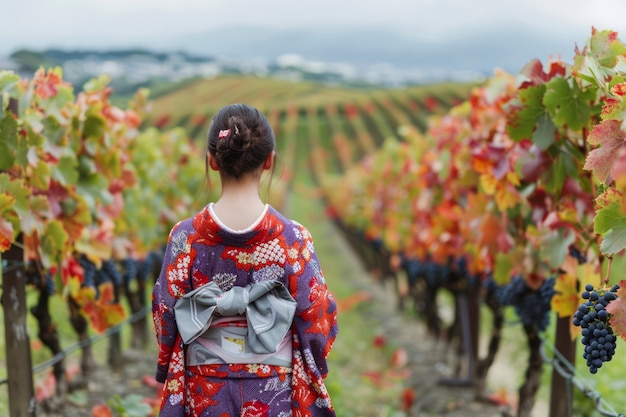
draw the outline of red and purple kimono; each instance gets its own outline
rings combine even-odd
[[[162,269],[152,293],[152,310],[159,350],[156,374],[157,381],[164,383],[160,417],[189,416],[234,417],[275,417],[336,416],[324,382],[328,370],[326,360],[338,332],[336,303],[328,288],[314,249],[312,238],[307,229],[298,223],[285,217],[268,204],[257,221],[245,230],[235,231],[222,224],[215,214],[210,204],[194,216],[177,223],[170,232]],[[290,330],[291,364],[237,363],[225,363],[195,364],[187,359],[187,347],[176,324],[175,306],[182,297],[199,288],[208,285],[225,292],[237,287],[248,287],[265,281],[278,281],[280,286],[286,288],[296,305]]]

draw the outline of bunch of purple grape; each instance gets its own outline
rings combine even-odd
[[[573,324],[582,328],[582,337],[581,341],[585,348],[582,356],[587,360],[587,365],[591,373],[595,374],[604,362],[610,361],[615,353],[616,343],[616,338],[609,322],[609,314],[606,310],[606,306],[613,300],[617,299],[616,292],[620,286],[615,285],[608,291],[597,289],[591,284],[586,284],[585,291],[582,292],[581,297],[587,301],[582,304],[574,315]]]

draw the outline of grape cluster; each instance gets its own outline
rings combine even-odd
[[[449,280],[450,271],[448,267],[437,262],[430,260],[425,264],[425,277],[428,284],[433,287],[437,287],[446,284]]]
[[[137,277],[137,267],[139,262],[137,260],[130,258],[125,258],[120,261],[120,265],[123,271],[122,275],[123,279],[123,282],[127,285],[134,279]]]
[[[618,285],[613,286],[609,291],[604,291],[600,289],[595,289],[592,284],[586,284],[585,291],[582,292],[581,297],[587,301],[582,304],[574,315],[573,324],[582,328],[582,337],[581,341],[585,348],[582,356],[587,360],[587,365],[591,373],[595,374],[604,362],[610,361],[615,353],[616,343],[616,338],[608,320],[610,315],[606,310],[606,306],[613,300],[617,298],[616,292],[619,287]]]
[[[96,271],[97,273],[96,267],[85,255],[81,255],[78,259],[80,265],[83,269],[84,273],[83,275],[82,286],[87,287],[96,287]]]
[[[535,325],[538,331],[544,331],[547,327],[550,320],[551,300],[555,293],[554,285],[556,281],[554,277],[549,278],[544,280],[539,288],[535,290],[528,287],[525,280],[520,276],[515,276],[508,284],[496,288],[495,294],[498,301],[502,306],[512,305],[516,313],[520,318],[523,324],[528,326]]]

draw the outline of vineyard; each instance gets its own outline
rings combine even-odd
[[[621,350],[626,334],[626,287],[624,250],[626,246],[626,126],[626,48],[614,32],[593,30],[587,44],[574,51],[572,62],[533,60],[516,75],[499,72],[480,85],[441,84],[393,90],[358,90],[258,78],[231,76],[199,81],[151,102],[146,91],[139,91],[126,110],[112,105],[106,76],[90,81],[79,91],[63,80],[61,69],[40,69],[29,81],[0,70],[0,242],[3,294],[13,292],[34,301],[40,340],[54,356],[62,351],[55,321],[67,320],[80,341],[118,325],[130,314],[146,311],[146,298],[171,226],[218,195],[204,168],[205,135],[213,113],[225,103],[247,102],[267,114],[278,139],[278,171],[269,187],[271,205],[290,214],[295,200],[319,199],[329,219],[380,282],[393,286],[399,314],[410,310],[431,336],[459,347],[459,361],[467,361],[447,383],[474,386],[477,398],[486,395],[488,374],[503,343],[503,329],[511,320],[519,324],[519,338],[529,349],[523,381],[519,387],[514,415],[530,417],[547,363],[552,367],[550,416],[571,415],[575,389],[592,398],[600,415],[619,416],[612,406],[626,410],[626,404],[611,384],[620,378]],[[21,354],[10,350],[14,340],[24,339],[24,310],[10,316],[3,296],[7,357]],[[38,400],[44,409],[54,408],[69,393],[62,361],[54,369],[56,391]],[[48,305],[52,298],[67,302],[70,317],[55,316]],[[30,401],[35,392],[10,395],[16,380],[7,360],[9,397]],[[81,373],[89,373],[93,352],[84,347]],[[136,347],[149,342],[144,329],[133,334]],[[452,297],[449,306],[440,305],[442,292]],[[451,323],[442,317],[445,307],[453,310]],[[20,267],[26,282],[9,274]],[[590,377],[601,394],[584,384]]]

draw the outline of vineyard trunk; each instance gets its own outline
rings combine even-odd
[[[68,303],[70,314],[70,321],[81,343],[81,370],[83,379],[87,380],[89,376],[93,371],[95,367],[95,361],[93,357],[93,351],[89,342],[88,326],[88,322],[82,313],[81,308],[74,298],[70,296],[68,299]]]
[[[33,376],[31,372],[32,367],[30,347],[30,342],[26,328],[27,311],[25,291],[26,281],[23,268],[15,268],[3,274],[0,268],[0,279],[2,283],[2,303],[4,311],[4,321],[5,333],[7,365],[9,404],[10,415],[14,417],[32,417],[36,416]],[[4,258],[11,263],[23,263],[23,251],[14,245],[4,254]],[[24,373],[25,368],[30,371]]]
[[[501,332],[504,321],[504,315],[501,306],[497,301],[494,291],[489,291],[486,296],[485,301],[486,306],[493,312],[493,326],[490,339],[488,344],[487,355],[482,359],[478,361],[476,368],[476,381],[475,379],[476,396],[480,398],[485,395],[486,380],[488,372],[494,361],[500,345],[501,339]]]
[[[573,385],[562,376],[558,371],[556,367],[553,367],[552,376],[550,402],[550,417],[571,417],[572,411]],[[555,358],[560,361],[562,367],[567,366],[561,359],[565,360],[572,364],[575,363],[575,356],[576,346],[570,335],[570,325],[573,317],[569,317],[557,318],[556,326],[555,345],[555,351],[560,352],[562,358]]]
[[[540,351],[541,345],[541,339],[533,324],[528,325],[524,325],[524,329],[527,339],[529,350],[528,366],[526,371],[525,380],[519,391],[519,405],[517,417],[530,417],[535,401],[536,394],[541,382],[542,367],[543,363]]]
[[[58,357],[65,354],[62,351],[60,340],[56,327],[53,322],[49,309],[49,296],[47,287],[44,285],[38,285],[39,295],[39,299],[37,305],[31,309],[31,312],[38,322],[39,331],[38,335],[43,345],[49,349],[54,357]],[[65,368],[65,363],[64,359],[59,359],[53,366],[53,373],[56,384],[55,394],[46,400],[43,406],[46,410],[55,411],[60,411],[65,403],[68,389]]]

